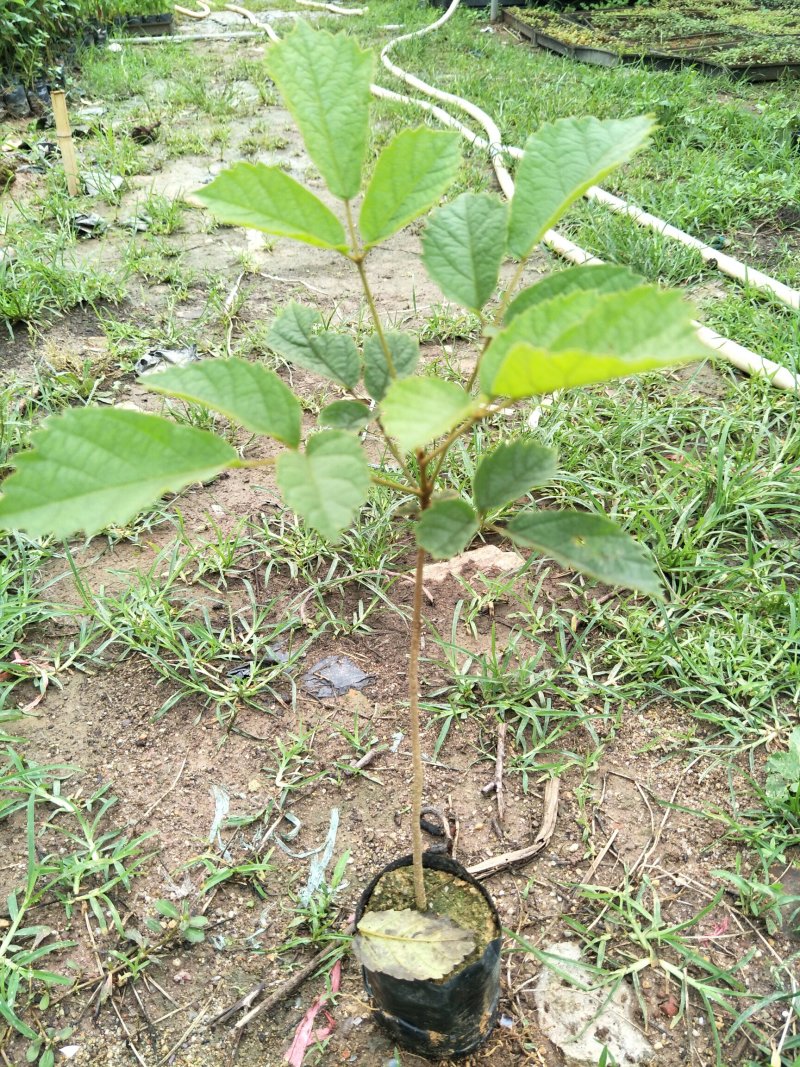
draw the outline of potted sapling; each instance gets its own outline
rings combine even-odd
[[[491,434],[493,416],[516,402],[704,357],[687,305],[679,294],[658,289],[618,267],[569,268],[520,290],[526,261],[545,233],[578,197],[646,143],[653,125],[647,116],[623,120],[569,119],[545,126],[529,138],[510,205],[494,195],[465,193],[439,206],[460,168],[458,134],[426,128],[403,129],[383,148],[366,182],[373,56],[348,36],[317,32],[301,21],[290,35],[270,47],[266,62],[331,197],[325,202],[278,167],[238,162],[194,195],[217,220],[305,243],[343,256],[359,277],[372,331],[360,349],[351,333],[330,328],[315,308],[292,302],[271,323],[267,345],[282,359],[322,377],[339,395],[319,412],[319,426],[302,438],[300,399],[271,368],[237,358],[209,359],[144,378],[142,383],[159,394],[201,404],[272,443],[269,456],[252,457],[211,432],[148,413],[90,406],[45,419],[3,486],[0,525],[34,535],[93,533],[112,523],[123,524],[164,493],[211,479],[227,468],[271,469],[284,505],[331,542],[355,523],[374,483],[395,491],[409,504],[396,536],[413,538],[414,584],[408,659],[409,729],[413,760],[409,854],[378,872],[359,903],[354,947],[377,1012],[399,1042],[430,1058],[464,1054],[481,1044],[493,1025],[498,1002],[501,928],[488,892],[448,857],[423,853],[420,819],[424,788],[420,735],[419,670],[425,562],[461,554],[482,532],[546,556],[595,579],[655,595],[660,585],[651,555],[610,520],[590,511],[540,509],[530,504],[530,491],[554,479],[558,457],[529,435],[499,443],[476,462],[470,493],[445,489],[450,451],[456,441],[470,450],[475,426]],[[425,218],[421,253],[426,271],[447,299],[478,315],[483,331],[473,364],[460,382],[428,374],[415,335],[390,328],[379,316],[369,271],[373,251],[413,220]],[[365,430],[383,444],[384,462],[372,465],[361,440]],[[501,265],[512,259],[510,283],[498,289]]]

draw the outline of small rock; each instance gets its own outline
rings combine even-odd
[[[652,1062],[654,1050],[637,1025],[635,1019],[635,1000],[629,983],[623,981],[610,997],[607,990],[586,990],[597,982],[595,974],[580,962],[580,948],[575,942],[562,942],[547,946],[545,952],[554,958],[553,965],[579,986],[562,978],[548,968],[543,968],[534,993],[539,1025],[548,1038],[564,1053],[566,1067],[595,1067],[605,1048],[617,1067],[635,1067]]]
[[[424,582],[436,582],[444,580],[449,576],[460,576],[467,568],[476,573],[488,574],[493,573],[506,573],[520,568],[526,562],[521,555],[513,551],[503,550],[493,545],[487,544],[477,549],[465,552],[449,560],[425,566],[423,573]]]

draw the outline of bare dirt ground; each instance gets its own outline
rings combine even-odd
[[[408,851],[409,745],[405,735],[406,636],[411,586],[399,579],[388,592],[394,607],[374,611],[362,633],[318,636],[303,658],[303,668],[328,655],[347,655],[374,679],[362,692],[317,701],[298,688],[295,702],[264,699],[262,709],[241,705],[227,734],[202,702],[190,696],[160,718],[155,716],[172,691],[144,656],[59,675],[35,710],[14,726],[30,761],[74,767],[68,787],[88,796],[106,783],[118,799],[112,822],[132,836],[147,832],[155,855],[118,900],[127,925],[141,927],[155,900],[189,901],[209,918],[207,941],[160,952],[137,982],[113,977],[114,931],[103,935],[93,917],[77,909],[69,920],[58,903],[46,908],[42,920],[75,945],[61,954],[59,966],[80,984],[50,1010],[57,1025],[74,1025],[75,1067],[139,1064],[207,1067],[280,1065],[302,1015],[325,984],[316,976],[238,1035],[226,1024],[210,1028],[207,1022],[261,981],[270,992],[317,949],[284,947],[298,933],[294,900],[309,876],[309,863],[270,843],[270,868],[257,885],[232,881],[201,897],[202,869],[184,865],[219,846],[208,840],[215,815],[215,789],[228,793],[231,816],[256,816],[253,827],[266,827],[281,803],[300,829],[287,847],[300,856],[323,845],[335,809],[340,817],[334,857],[350,852],[344,886],[334,899],[335,925],[345,926],[363,887],[383,864]],[[570,935],[567,923],[590,925],[594,912],[572,887],[582,881],[613,890],[637,869],[646,905],[657,891],[666,925],[686,921],[715,899],[710,871],[736,862],[713,821],[692,814],[724,807],[731,783],[722,764],[686,760],[688,724],[666,700],[644,707],[585,707],[583,720],[561,742],[576,758],[562,776],[556,829],[546,849],[522,868],[493,877],[489,884],[506,929],[539,948]],[[352,324],[363,313],[354,278],[338,258],[229,228],[208,233],[199,211],[165,241],[188,258],[195,272],[220,272],[232,286],[248,257],[236,334],[267,319],[277,306],[292,296]],[[506,820],[499,826],[495,799],[481,789],[494,778],[495,721],[456,721],[428,771],[426,801],[447,814],[456,837],[455,854],[467,866],[532,842],[543,817],[543,776],[506,775]],[[102,387],[112,401],[157,411],[162,403],[119,369],[93,313],[79,309],[32,337],[22,333],[2,348],[3,370],[28,376],[38,358],[90,358],[107,367]],[[538,1031],[531,984],[541,964],[530,954],[509,951],[504,963],[502,1023],[468,1064],[498,1067],[515,1064],[561,1065],[564,1057]],[[674,1027],[676,985],[658,965],[656,942],[626,942],[629,952],[653,963],[641,973],[640,993],[649,1015],[638,1020],[655,1046],[658,1067],[713,1063],[708,1019],[697,1005]],[[262,511],[275,517],[280,501],[266,476],[240,471],[184,494],[178,502],[189,538],[200,540],[212,526],[225,532]],[[371,1019],[356,963],[345,956],[342,991],[332,1009],[334,1035],[304,1062],[378,1067],[393,1061],[393,1045]],[[441,301],[422,271],[418,235],[407,230],[373,259],[381,314],[388,320],[413,326]],[[757,990],[780,939],[765,938],[721,898],[693,931],[699,950],[723,970],[753,950],[742,976]],[[176,534],[168,523],[142,532],[132,541],[99,539],[77,552],[83,578],[92,591],[124,589],[134,571],[146,572]],[[239,561],[239,575],[213,588],[187,585],[183,595],[247,614],[244,579],[256,579],[256,601],[288,603],[300,589],[285,569],[265,578],[266,560]],[[217,162],[189,155],[133,182],[170,198],[187,191],[237,157],[244,121]],[[448,636],[457,603],[487,592],[480,575],[430,583],[429,625]],[[134,323],[163,320],[170,284],[133,284],[116,317]],[[2,828],[2,896],[22,878],[25,862],[24,817],[20,814]],[[343,773],[354,751],[336,727],[351,730],[356,713],[384,747],[362,776]],[[286,147],[261,157],[267,162],[285,161],[296,177],[309,177],[285,111],[276,107],[261,112],[271,131],[287,139]],[[501,622],[513,608],[508,595],[483,605],[474,632],[461,623],[457,634],[464,649],[488,651],[492,618]],[[286,789],[277,766],[278,746],[313,727],[297,777],[311,783]],[[578,595],[567,577],[550,567],[544,597],[568,619]],[[113,262],[123,238],[81,245],[81,257]],[[176,330],[204,313],[200,292],[175,307]],[[69,631],[73,618],[29,637],[46,651]],[[440,665],[429,664],[422,694],[429,699],[448,681]],[[520,650],[531,655],[554,634],[532,626]],[[293,376],[307,398],[309,425],[320,401],[310,378]],[[225,835],[234,858],[243,859],[250,829]],[[54,599],[80,603],[70,578],[52,587]],[[132,190],[117,208],[99,207],[111,217],[126,215],[136,198]],[[748,1045],[731,1041],[726,1063],[740,1062]],[[469,348],[457,340],[447,343],[453,359],[470,357]],[[426,751],[431,757],[440,722],[426,728]],[[343,614],[356,609],[360,591],[347,591]],[[438,657],[429,629],[425,653]],[[424,1062],[403,1052],[402,1064]],[[16,691],[21,704],[36,694]],[[535,569],[519,582],[535,583]]]

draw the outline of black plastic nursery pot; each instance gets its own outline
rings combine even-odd
[[[133,15],[115,17],[114,24],[127,34],[158,36],[171,34],[174,29],[174,17],[172,13],[137,16]]]
[[[472,892],[477,891],[483,899],[492,919],[496,936],[488,943],[479,957],[446,978],[438,980],[409,981],[361,968],[365,988],[380,1021],[398,1043],[410,1051],[430,1059],[454,1058],[467,1055],[483,1043],[494,1027],[497,1015],[500,984],[501,925],[496,908],[487,890],[458,863],[444,854],[424,853],[423,867],[452,874]],[[411,856],[396,860],[382,869],[364,891],[356,911],[356,924],[361,919],[381,879],[391,872],[412,865]]]

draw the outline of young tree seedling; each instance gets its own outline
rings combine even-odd
[[[364,189],[362,179],[369,146],[369,112],[373,57],[347,36],[316,32],[303,22],[268,53],[267,66],[300,130],[308,153],[340,209],[338,213],[278,167],[238,162],[195,195],[217,219],[337,252],[357,271],[373,330],[360,351],[352,336],[327,327],[317,309],[292,302],[273,321],[267,341],[277,355],[331,382],[342,394],[319,413],[319,429],[302,439],[300,400],[275,372],[237,358],[211,359],[143,379],[143,384],[159,393],[206,406],[252,432],[286,447],[275,457],[251,460],[213,433],[153,415],[115,408],[87,407],[47,419],[17,461],[0,504],[0,525],[34,535],[96,533],[109,523],[124,524],[166,492],[214,478],[226,468],[273,468],[284,504],[331,542],[356,522],[373,483],[391,488],[414,503],[415,562],[408,673],[413,776],[411,830],[416,908],[426,912],[420,821],[424,782],[420,737],[419,668],[424,562],[459,555],[481,532],[501,536],[595,579],[656,595],[660,583],[650,554],[605,516],[578,510],[543,510],[527,504],[506,517],[510,505],[555,477],[556,453],[527,438],[500,443],[477,463],[469,497],[444,489],[450,447],[458,440],[471,448],[472,430],[515,402],[703,358],[708,354],[691,322],[691,309],[679,294],[644,284],[627,270],[613,266],[566,269],[518,292],[528,258],[544,235],[585,191],[647,143],[654,124],[646,116],[623,120],[567,119],[543,127],[528,139],[510,205],[487,193],[465,193],[429,214],[422,239],[424,267],[446,298],[480,317],[481,346],[463,384],[427,375],[414,334],[388,329],[380,318],[368,269],[372,251],[412,221],[432,212],[458,174],[458,134],[424,128],[402,130],[384,148]],[[383,441],[393,469],[372,467],[359,435],[368,426]],[[500,268],[509,257],[515,264],[509,284],[498,292]]]

